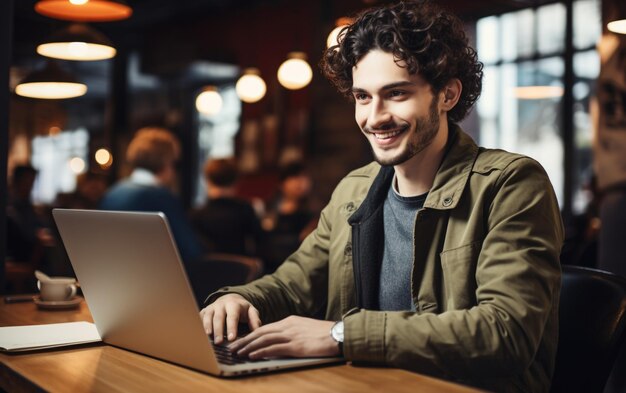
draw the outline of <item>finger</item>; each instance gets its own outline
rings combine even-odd
[[[266,346],[248,354],[248,357],[253,360],[260,359],[276,357],[294,357],[294,346],[290,343],[280,343],[272,345]]]
[[[213,316],[214,312],[212,308],[208,308],[203,310],[204,312],[202,316],[203,324],[205,331],[207,335],[211,335],[213,332]]]
[[[250,328],[251,332],[259,328],[262,324],[260,317],[259,311],[255,308],[251,306],[248,309],[248,324]]]
[[[214,343],[220,345],[223,341],[224,320],[225,316],[223,307],[219,309],[215,310],[212,320],[213,322],[213,335]]]
[[[262,336],[272,334],[281,333],[285,330],[279,322],[272,323],[260,327],[243,337],[239,338],[228,346],[231,352],[236,352],[251,342],[256,340]]]
[[[233,341],[237,336],[237,331],[239,320],[241,307],[237,304],[230,303],[226,305],[226,319],[227,337],[228,341]]]
[[[257,330],[243,337],[241,337],[237,339],[233,342],[228,345],[229,350],[233,353],[235,353],[256,339],[260,336]]]
[[[263,348],[273,345],[281,343],[286,343],[290,341],[290,338],[280,333],[271,333],[269,334],[265,334],[250,342],[238,351],[237,350],[237,355],[245,357],[251,353]]]

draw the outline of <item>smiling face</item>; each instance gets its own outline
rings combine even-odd
[[[352,91],[355,101],[355,116],[357,123],[370,143],[376,161],[382,165],[398,166],[432,147],[441,127],[441,114],[446,115],[440,110],[438,97],[434,94],[430,85],[417,74],[411,75],[406,68],[402,67],[395,62],[392,54],[378,50],[372,50],[361,59],[352,70],[353,84]]]

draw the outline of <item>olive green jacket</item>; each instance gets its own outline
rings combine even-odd
[[[340,182],[322,213],[317,228],[274,274],[263,277],[245,286],[225,288],[209,297],[208,302],[225,293],[240,293],[257,307],[265,324],[294,314],[336,320],[343,318],[345,327],[344,356],[355,363],[385,365],[412,370],[496,391],[544,392],[549,389],[557,346],[560,271],[559,258],[563,237],[562,222],[551,184],[542,167],[530,158],[497,150],[479,148],[462,130],[452,124],[447,151],[422,209],[418,212],[415,224],[412,293],[416,312],[377,311],[379,272],[382,250],[382,205],[394,174],[393,168],[372,163],[349,174]]]

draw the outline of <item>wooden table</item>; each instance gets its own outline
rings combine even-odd
[[[217,378],[159,360],[104,344],[16,354],[0,353],[0,387],[9,392],[57,391],[66,392],[217,392],[229,393],[256,392],[298,393],[313,392],[424,392],[477,392],[473,389],[398,369],[356,367],[349,365],[336,365],[230,379]],[[34,303],[23,303],[5,304],[3,297],[0,301],[0,326],[8,326],[78,321],[93,321],[84,300],[78,309],[66,311],[49,311],[39,310]]]

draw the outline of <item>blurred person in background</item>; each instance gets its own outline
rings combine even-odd
[[[192,224],[198,235],[203,241],[208,251],[253,256],[257,256],[262,234],[260,222],[251,204],[245,200],[236,197],[236,187],[239,173],[235,159],[211,159],[206,162],[204,168],[204,178],[206,183],[207,199],[205,205],[200,208],[192,210],[190,215]]]
[[[182,204],[173,191],[176,184],[176,164],[181,154],[179,142],[175,136],[167,130],[160,128],[150,127],[139,129],[127,148],[126,158],[133,170],[129,177],[118,182],[105,194],[100,203],[100,209],[107,210],[138,211],[163,212],[167,218],[181,256],[185,262],[190,262],[200,257],[203,252],[202,246],[188,220]]]
[[[108,187],[107,180],[104,175],[93,172],[86,172],[77,176],[76,183],[76,190],[71,193],[62,193],[58,194],[53,205],[56,207],[76,209],[97,209],[102,198],[106,192]]]
[[[49,227],[41,214],[37,212],[31,200],[31,193],[38,173],[31,165],[18,165],[13,169],[8,196],[8,202],[6,210],[7,216],[7,257],[16,262],[28,263],[37,267],[44,264],[45,255],[44,248],[54,245],[54,239],[50,233]]]
[[[301,242],[315,227],[315,215],[308,205],[312,187],[312,181],[303,162],[289,162],[279,169],[279,180],[278,193],[274,200],[270,202],[268,210],[262,222],[263,228],[266,232],[266,242],[264,242],[263,255],[267,265],[267,273],[272,272],[292,253],[297,250]]]

